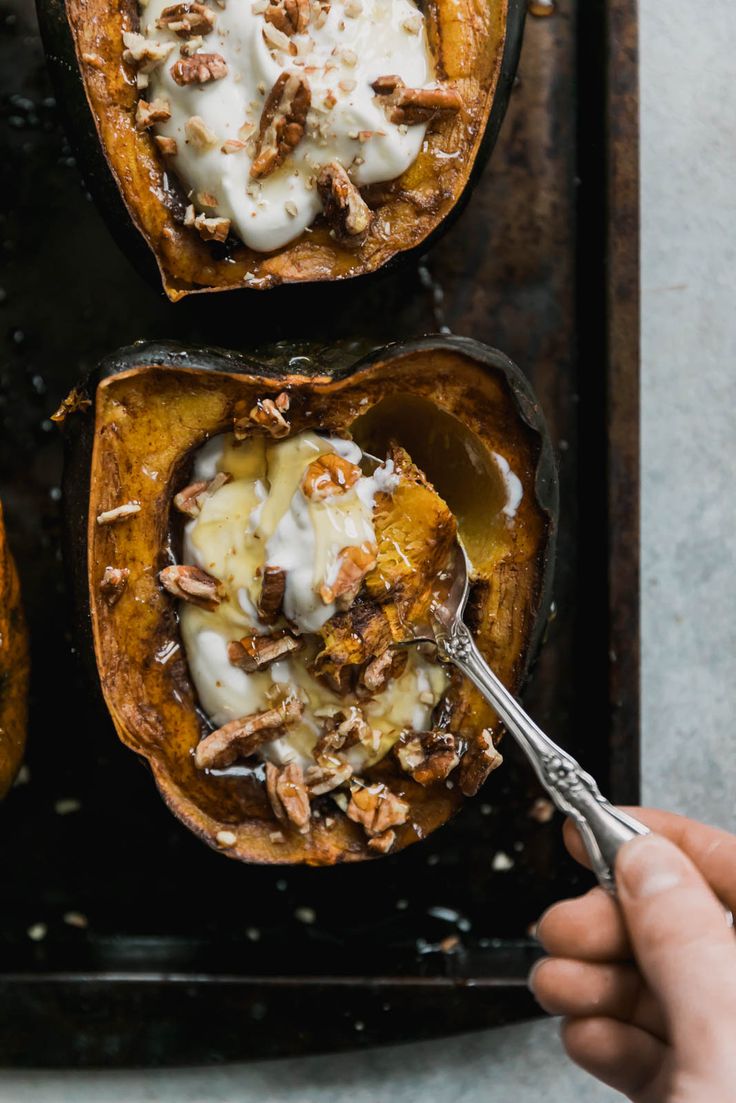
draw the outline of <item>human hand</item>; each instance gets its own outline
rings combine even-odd
[[[535,965],[529,980],[536,999],[549,1014],[564,1016],[563,1041],[569,1056],[584,1069],[638,1103],[733,1103],[736,1098],[736,938],[724,915],[724,906],[736,913],[736,836],[676,815],[653,810],[628,809],[657,834],[634,839],[621,849],[616,864],[618,903],[598,887],[577,899],[560,902],[546,911],[537,925],[537,936],[550,956]],[[566,846],[577,860],[588,865],[580,836],[568,820],[564,830]]]

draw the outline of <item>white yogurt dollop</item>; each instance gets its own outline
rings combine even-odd
[[[338,160],[358,187],[396,178],[410,166],[420,152],[426,129],[424,125],[401,126],[391,123],[370,85],[379,76],[397,74],[409,87],[425,87],[433,81],[424,20],[413,0],[333,0],[321,27],[312,17],[305,32],[287,39],[298,51],[296,55],[264,38],[264,0],[229,0],[221,10],[214,3],[215,28],[204,37],[198,52],[221,54],[227,65],[227,76],[208,83],[179,86],[170,74],[183,41],[170,31],[156,27],[156,21],[172,0],[150,0],[141,10],[141,32],[155,42],[175,45],[167,59],[151,71],[145,98],[168,100],[171,118],[156,126],[156,133],[176,139],[178,153],[170,160],[197,210],[230,219],[232,229],[248,247],[265,252],[277,249],[302,234],[322,208],[314,180],[323,165]],[[252,135],[257,134],[265,98],[284,70],[307,78],[312,104],[304,137],[279,169],[257,182],[249,178],[253,155]],[[204,150],[187,141],[185,127],[191,116],[199,116],[216,140]],[[234,153],[223,153],[222,146],[228,140],[246,141],[246,148]]]
[[[391,459],[357,480],[348,491],[320,501],[307,499],[300,485],[309,463],[325,453],[336,453],[349,462],[359,464],[363,453],[354,442],[306,432],[276,443],[255,436],[239,446],[229,434],[217,437],[200,449],[194,464],[193,481],[206,480],[226,471],[232,479],[203,500],[200,514],[186,525],[182,561],[201,567],[220,581],[228,598],[211,611],[183,602],[180,607],[180,624],[190,671],[203,709],[215,725],[272,708],[275,692],[282,697],[284,687],[299,694],[305,703],[304,715],[286,734],[261,747],[262,755],[280,764],[291,760],[307,766],[324,717],[349,707],[345,699],[313,677],[309,665],[320,645],[314,634],[338,609],[319,595],[321,581],[329,582],[341,549],[375,542],[373,511],[377,493],[393,493],[399,481]],[[351,762],[356,769],[383,756],[403,729],[425,730],[431,726],[432,711],[448,684],[443,668],[411,649],[405,671],[361,707],[375,735],[375,747],[354,747]],[[246,673],[229,661],[227,644],[242,637],[270,632],[256,614],[263,568],[270,564],[286,571],[284,611],[292,627],[306,637],[303,650],[260,671]]]

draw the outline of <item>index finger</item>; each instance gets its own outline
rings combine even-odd
[[[681,849],[698,868],[704,878],[724,905],[732,911],[736,911],[736,836],[725,831],[673,813],[655,809],[627,807],[623,810],[628,812],[658,834],[666,837]],[[565,843],[572,856],[589,869],[590,863],[578,831],[572,821],[568,819],[564,825],[563,831]]]

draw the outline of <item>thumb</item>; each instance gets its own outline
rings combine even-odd
[[[666,838],[653,834],[635,839],[624,845],[617,858],[616,870],[619,899],[639,967],[651,989],[661,1002],[675,1045],[698,1046],[700,1058],[705,1058],[715,1021],[733,1021],[736,1016],[736,940],[719,901],[689,858]]]

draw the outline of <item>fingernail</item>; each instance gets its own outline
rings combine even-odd
[[[558,901],[546,908],[541,915],[534,926],[532,937],[538,942],[543,945],[542,928],[550,914],[558,907],[560,902]]]
[[[535,976],[542,965],[549,959],[546,957],[542,957],[533,964],[529,973],[527,980],[527,985],[532,994],[536,996],[534,985]]]
[[[651,834],[628,841],[621,849],[616,860],[616,875],[619,889],[631,897],[648,898],[670,890],[682,882],[683,868],[683,857],[680,851],[669,841],[655,834]]]

